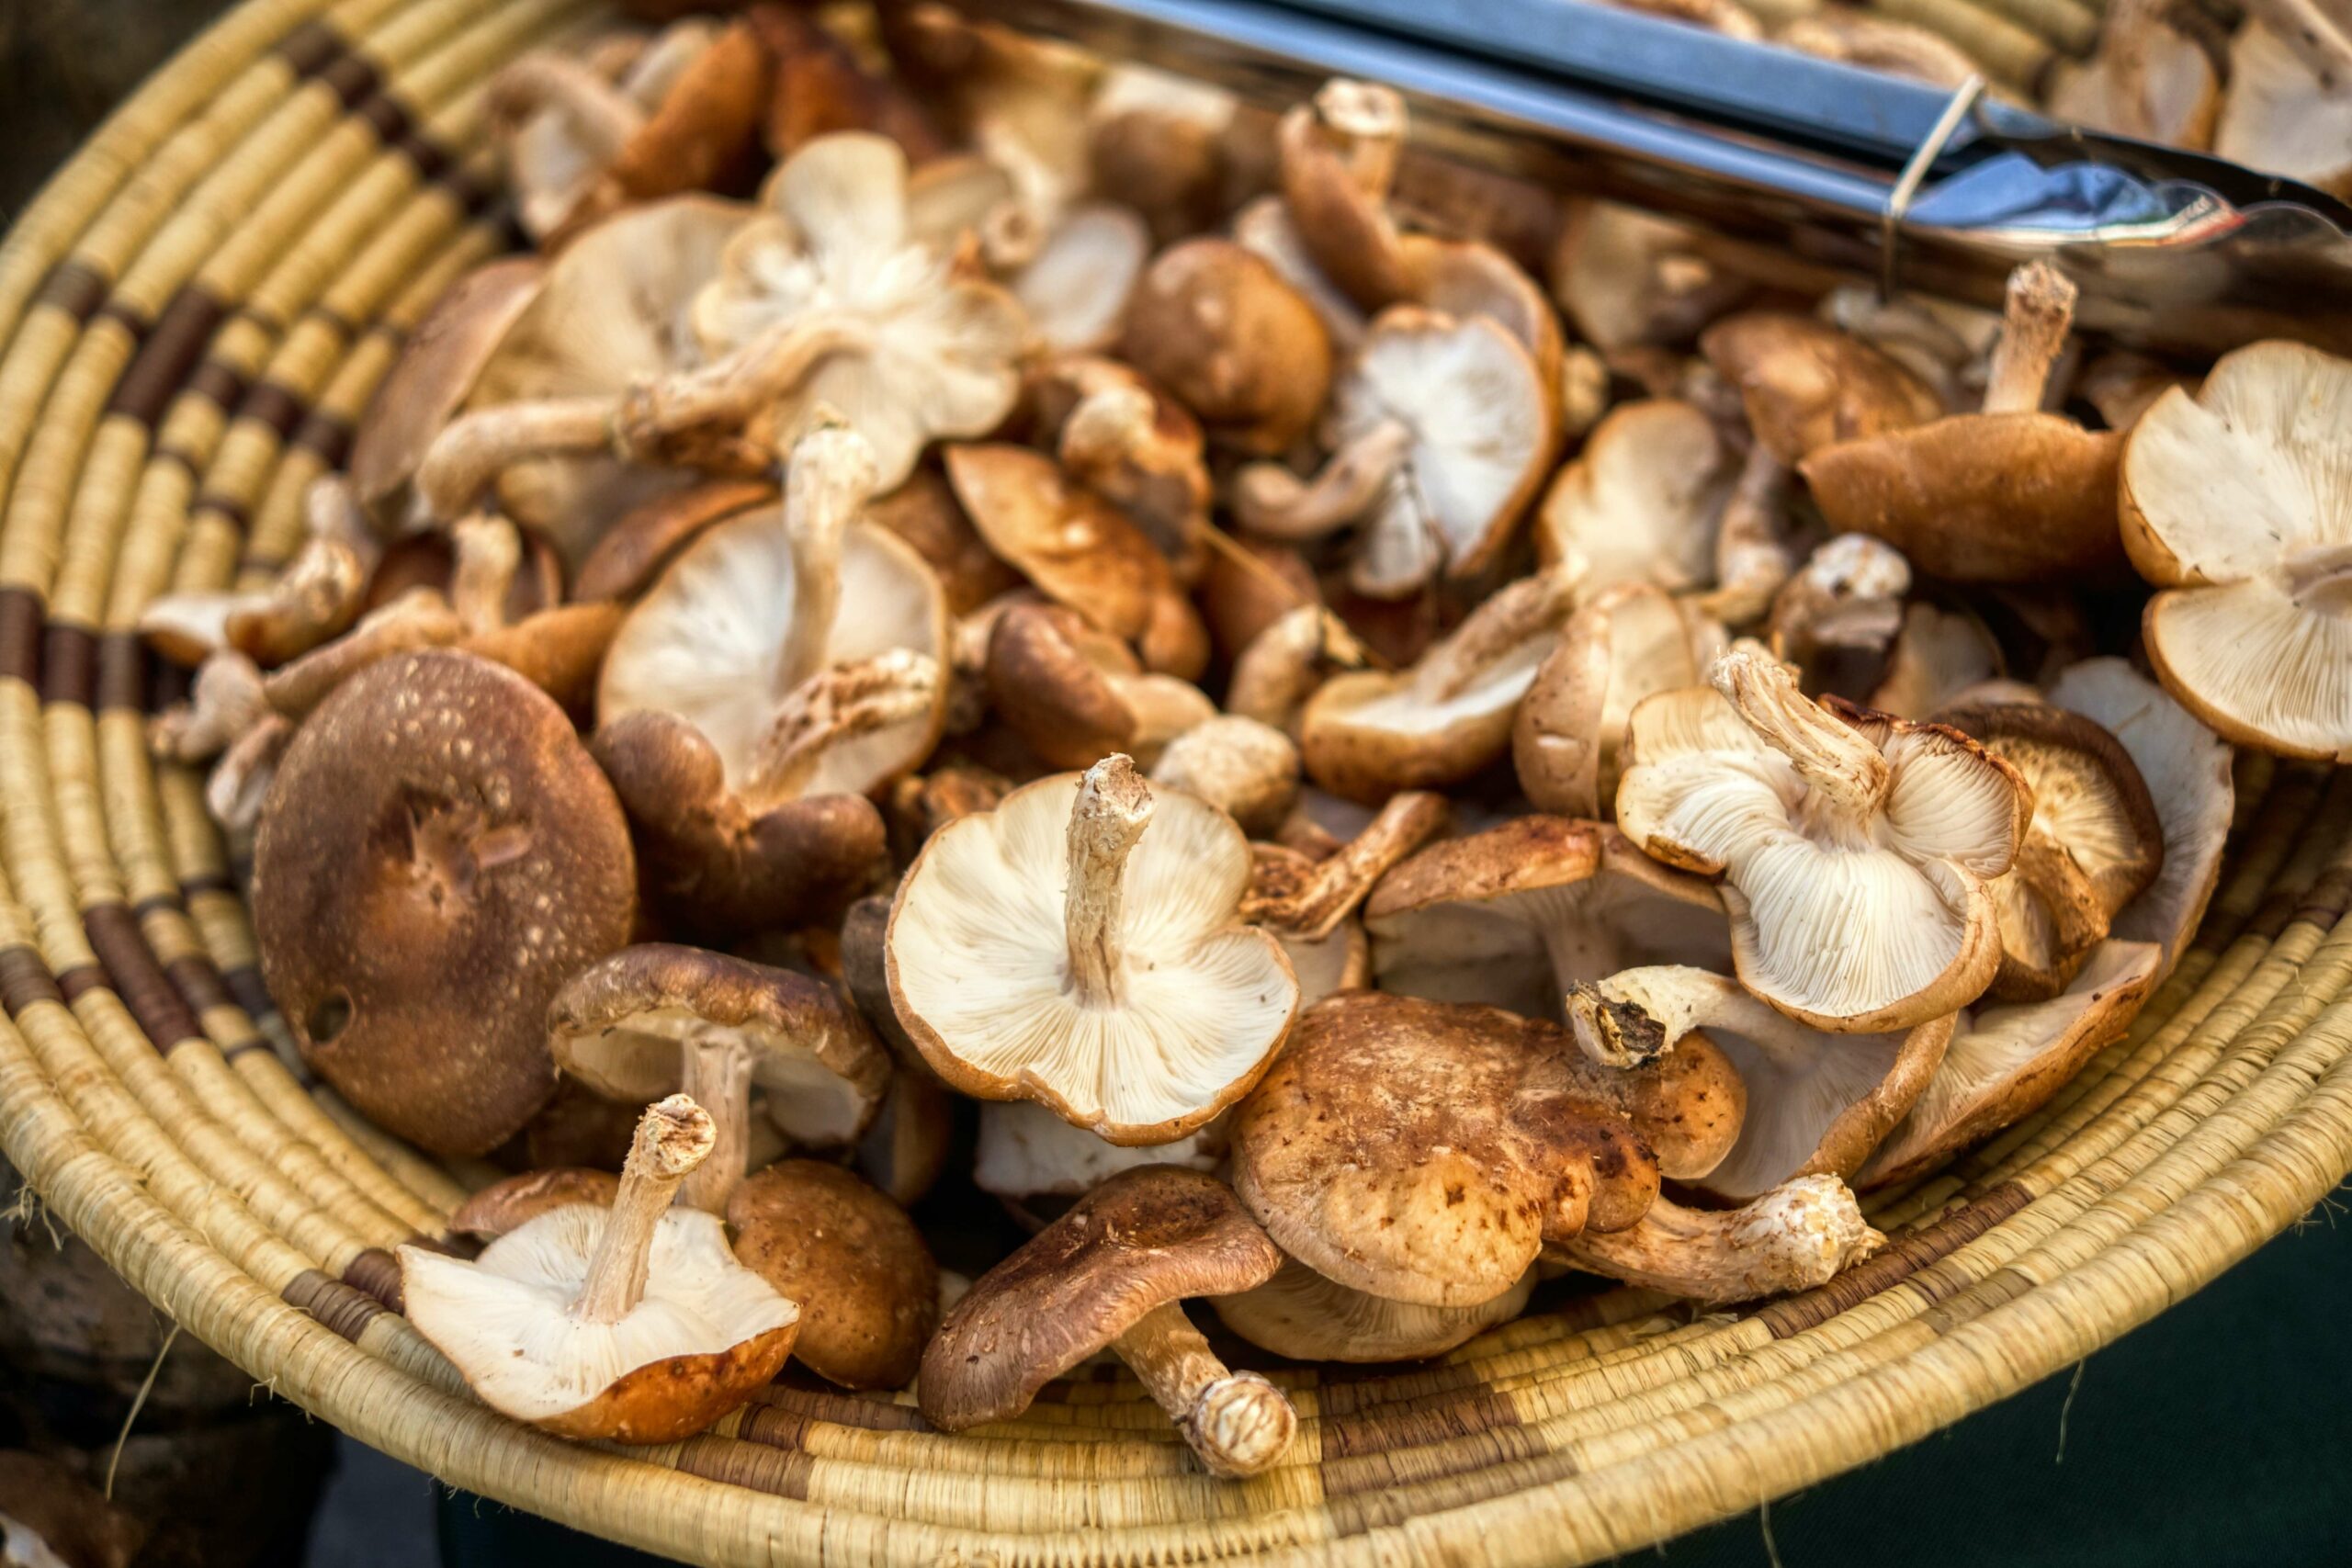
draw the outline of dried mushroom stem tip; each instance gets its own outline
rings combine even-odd
[[[1232,502],[1236,515],[1248,529],[1269,537],[1289,541],[1315,540],[1365,515],[1390,484],[1412,446],[1415,433],[1403,421],[1385,418],[1341,445],[1312,478],[1304,479],[1279,463],[1251,464],[1236,477]]]
[[[521,57],[501,70],[490,84],[488,102],[492,115],[508,126],[518,125],[543,109],[561,111],[582,152],[594,163],[610,164],[646,122],[645,111],[616,85],[577,58],[553,51],[537,51]]]
[[[814,674],[788,694],[779,705],[740,797],[750,810],[765,811],[803,795],[829,753],[843,745],[927,716],[937,704],[944,674],[937,659],[911,649],[899,649],[865,660],[840,664]]]
[[[1258,923],[1276,926],[1295,938],[1317,942],[1328,937],[1363,903],[1383,876],[1446,827],[1451,808],[1442,794],[1408,789],[1392,796],[1355,837],[1319,863],[1299,884],[1274,898],[1252,900],[1244,907],[1245,917]]]
[[[1866,836],[1871,817],[1882,807],[1891,784],[1891,770],[1880,749],[1804,695],[1787,667],[1758,648],[1736,647],[1720,657],[1712,674],[1713,684],[1733,705],[1742,721],[1766,744],[1784,755],[1813,791],[1813,798],[1835,807],[1837,817],[1825,812],[1816,824],[1823,829],[1842,828],[1858,836]]]
[[[2042,407],[2051,373],[2065,344],[2078,292],[2075,285],[2049,263],[2037,261],[2012,271],[2007,283],[2003,327],[1989,366],[1983,411],[1987,413],[2032,412]]]
[[[571,1313],[580,1323],[606,1325],[617,1323],[633,1312],[645,1296],[655,1228],[689,1177],[710,1160],[718,1138],[713,1118],[687,1094],[677,1094],[650,1105],[638,1124],[617,1192]]]
[[[506,625],[505,604],[523,559],[523,539],[513,523],[494,515],[480,514],[459,519],[450,529],[455,558],[448,602],[469,637],[499,630]]]
[[[1627,1069],[1643,1067],[1658,1059],[1677,1043],[1662,1024],[1635,1001],[1612,998],[1590,982],[1575,982],[1566,993],[1566,1016],[1573,1037],[1589,1059],[1607,1066]]]
[[[1179,1304],[1169,1303],[1154,1308],[1115,1340],[1114,1349],[1159,1404],[1172,1415],[1179,1430],[1212,1473],[1227,1478],[1249,1477],[1268,1469],[1287,1450],[1296,1432],[1296,1413],[1284,1395],[1269,1380],[1254,1372],[1233,1372],[1221,1361]]]
[[[1151,821],[1154,805],[1149,790],[1126,754],[1115,754],[1090,767],[1080,784],[1067,828],[1069,864],[1064,908],[1069,981],[1081,1001],[1092,1007],[1115,1007],[1121,1002],[1123,959],[1119,941],[1125,860]]]
[[[1382,195],[1391,186],[1408,120],[1403,96],[1387,85],[1336,77],[1325,83],[1312,99],[1316,115],[1328,130],[1344,139],[1350,172],[1366,191]]]
[[[1739,1208],[1727,1211],[1696,1211],[1660,1198],[1629,1228],[1606,1235],[1589,1231],[1555,1247],[1566,1259],[1582,1268],[1630,1283],[1713,1303],[1738,1302],[1816,1287],[1883,1247],[1885,1237],[1868,1225],[1851,1191],[1835,1176],[1810,1175],[1789,1181]]]
[[[1111,468],[1147,447],[1158,410],[1150,392],[1131,382],[1111,382],[1086,392],[1072,407],[1062,426],[1056,447],[1064,468],[1080,478]]]
[[[261,671],[250,657],[232,649],[221,649],[206,658],[192,682],[189,701],[158,715],[150,725],[151,746],[160,754],[179,761],[198,761],[220,754],[272,716]]]

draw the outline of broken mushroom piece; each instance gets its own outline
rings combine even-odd
[[[1487,570],[1505,547],[1548,467],[1557,441],[1553,398],[1527,349],[1488,316],[1455,318],[1416,306],[1394,306],[1374,321],[1358,355],[1337,385],[1327,433],[1332,454],[1320,471],[1308,479],[1278,464],[1252,465],[1235,477],[1231,505],[1241,523],[1261,536],[1291,541],[1316,539],[1353,524],[1360,533],[1351,557],[1350,581],[1367,596],[1393,599],[1411,594],[1437,576],[1462,579]]]
[[[1154,1166],[1114,1177],[978,1280],[946,1316],[923,1357],[918,1393],[923,1415],[935,1427],[953,1432],[1018,1416],[1047,1382],[1107,1346],[1121,1357],[1212,1473],[1228,1478],[1259,1474],[1278,1461],[1295,1435],[1296,1415],[1276,1387],[1258,1373],[1228,1371],[1180,1305],[1188,1297],[1225,1295],[1261,1284],[1277,1271],[1282,1255],[1221,1182],[1197,1172]]]
[[[1009,606],[998,618],[989,640],[984,679],[990,708],[1047,766],[1084,768],[1114,752],[1127,752],[1149,766],[1176,738],[1216,717],[1216,705],[1196,687],[1173,676],[1145,673],[1125,644],[1092,626],[1078,614],[1049,604]]]
[[[399,1248],[405,1315],[417,1331],[452,1361],[478,1396],[502,1413],[562,1436],[637,1444],[670,1443],[701,1431],[771,1382],[791,1351],[799,1318],[798,1307],[735,1260],[718,1216],[671,1202],[678,1188],[711,1154],[717,1136],[708,1115],[681,1094],[647,1108],[609,1210],[581,1202],[549,1210],[498,1238],[471,1262],[413,1245]]]
[[[1532,1018],[1559,1019],[1565,990],[1637,964],[1729,964],[1732,941],[1722,900],[1707,879],[1656,863],[1613,827],[1532,814],[1422,850],[1385,876],[1364,908],[1376,982],[1383,991],[1452,1002],[1485,1002]]]
[[[2149,658],[2166,690],[2226,740],[2280,755],[2340,761],[2352,757],[2352,692],[2339,677],[2352,653],[2352,513],[2332,500],[2349,449],[2344,417],[2352,407],[2352,363],[2299,344],[2268,341],[2233,351],[2218,360],[2195,397],[2181,389],[2165,393],[2132,431],[2123,459],[2122,529],[2133,566],[2161,590],[2146,604],[2142,624]]]
[[[1883,1187],[1928,1172],[1962,1150],[2038,1111],[2099,1051],[2124,1034],[2155,982],[2162,952],[2154,943],[2109,941],[2095,948],[2062,993],[2047,1000],[1963,1010],[1939,1067],[1901,1123],[1888,1134],[1855,1180],[1861,1189]]]
[[[1453,1006],[1366,991],[1330,997],[1303,1015],[1294,1040],[1232,1121],[1233,1182],[1240,1198],[1285,1253],[1339,1284],[1387,1299],[1441,1307],[1470,1307],[1514,1290],[1544,1242],[1632,1224],[1657,1194],[1658,1166],[1620,1106],[1602,1095],[1557,1029],[1486,1007]]]
[[[482,1154],[518,1131],[555,1089],[543,1024],[548,1001],[570,975],[627,942],[635,915],[635,872],[626,823],[611,789],[555,703],[509,671],[472,655],[434,650],[381,660],[343,683],[300,728],[277,766],[256,832],[251,899],[262,974],[308,1062],[358,1110],[389,1131],[439,1153]]]
[[[2107,938],[2118,912],[2148,886],[2161,871],[2164,845],[2154,803],[2135,765],[2118,741],[2088,718],[2041,703],[1971,703],[1939,709],[1934,719],[1969,737],[2017,769],[2032,795],[2034,808],[2010,869],[1988,884],[1999,910],[2003,961],[1988,994],[1998,1001],[2040,1001],[2059,994],[2092,950]]]
[[[1850,1176],[1925,1091],[1954,1032],[1951,1014],[1900,1031],[1869,1034],[1824,1032],[1776,1011],[1724,975],[1687,966],[1665,965],[1633,969],[1572,989],[1566,1002],[1570,1032],[1586,1055],[1604,1064],[1672,1059],[1702,1040],[1730,1065],[1731,1076],[1745,1089],[1744,1113],[1727,1150],[1707,1146],[1717,1156],[1705,1171],[1685,1179],[1714,1199],[1747,1202],[1801,1175]],[[1726,1075],[1710,1070],[1702,1081],[1721,1081]]]
[[[366,565],[352,547],[336,540],[313,537],[307,540],[267,589],[252,592],[166,593],[152,600],[140,615],[139,630],[152,649],[173,662],[192,668],[217,652],[235,651],[264,667],[278,666],[334,638],[350,626],[360,613],[367,575]]]
[[[1653,694],[1701,683],[1726,641],[1722,626],[1649,582],[1621,582],[1588,598],[1571,615],[1513,716],[1512,750],[1516,776],[1531,802],[1541,811],[1589,818],[1599,817],[1614,800],[1627,718],[1634,706]]]
[[[1299,989],[1277,942],[1237,918],[1250,870],[1248,842],[1229,817],[1181,790],[1154,796],[1125,755],[1114,755],[1080,774],[1057,775],[1013,792],[994,810],[949,824],[932,838],[902,880],[887,937],[889,987],[898,1016],[928,1063],[950,1087],[981,1100],[1033,1099],[1116,1144],[1164,1144],[1197,1129],[1250,1089],[1290,1031]]]
[[[1118,356],[1170,392],[1199,419],[1211,435],[1247,453],[1271,457],[1284,452],[1307,433],[1321,411],[1334,373],[1330,339],[1314,308],[1268,261],[1238,244],[1219,238],[1195,238],[1164,249],[1146,270],[1129,302]]]
[[[1201,427],[1189,412],[1140,374],[1117,361],[1092,355],[1060,355],[1034,368],[1028,376],[1028,395],[1038,445],[1052,446],[1067,476],[1121,508],[1152,542],[1184,582],[1198,581],[1213,496]]]
[[[2352,197],[2352,63],[2325,57],[2309,32],[2300,37],[2281,24],[2292,9],[2342,37],[2344,29],[2331,21],[2343,14],[2331,6],[2265,6],[2236,33],[2230,47],[2226,87],[2211,144],[2217,155],[2263,172],[2302,181],[2339,197]]]
[[[1298,1360],[1374,1363],[1424,1359],[1453,1350],[1488,1328],[1516,1318],[1524,1309],[1538,1279],[1531,1268],[1514,1287],[1489,1300],[1468,1306],[1432,1305],[1390,1300],[1340,1284],[1287,1257],[1274,1277],[1260,1287],[1217,1299],[1213,1305],[1227,1329],[1261,1348]]]
[[[604,663],[596,710],[605,727],[644,710],[673,714],[696,728],[719,756],[725,785],[753,813],[804,796],[865,793],[922,763],[944,727],[948,633],[944,598],[934,575],[910,547],[859,516],[876,481],[871,455],[854,431],[821,424],[794,445],[781,510],[760,508],[710,528],[677,558],[624,621]]]
[[[2050,112],[2068,122],[2154,143],[2201,150],[2211,144],[2222,102],[2219,60],[2192,31],[2174,25],[2174,13],[2165,0],[2114,0],[2100,29],[2097,51],[2079,64],[2058,62],[2046,97]]]
[[[1892,547],[1868,534],[1844,534],[1821,543],[1776,594],[1764,631],[1774,654],[1799,666],[1814,689],[1864,691],[1879,682],[1886,670],[1888,655],[1904,626],[1912,576],[1908,562]]]
[[[1301,764],[1296,748],[1284,732],[1248,717],[1213,713],[1170,741],[1150,767],[1150,783],[1195,794],[1232,817],[1246,834],[1261,839],[1275,831],[1293,807],[1298,793]]]
[[[1677,593],[1714,581],[1717,532],[1739,469],[1714,421],[1694,404],[1677,399],[1651,399],[1619,406],[1601,419],[1578,456],[1554,479],[1537,512],[1534,528],[1539,558],[1546,561],[1580,560],[1588,570],[1588,592],[1627,581],[1645,581]]]
[[[1253,843],[1250,895],[1244,908],[1251,921],[1271,932],[1283,948],[1300,988],[1303,1009],[1334,993],[1370,984],[1370,944],[1361,923],[1347,908],[1320,935],[1277,919],[1314,887],[1318,863],[1298,851],[1277,843]]]
[[[2116,523],[2119,433],[2088,431],[2064,414],[2042,412],[2052,370],[2065,347],[2077,290],[2054,266],[2038,261],[2011,273],[2002,333],[1994,355],[1981,412],[1839,441],[1814,449],[1799,465],[1816,504],[1834,530],[1871,533],[1892,543],[1923,572],[1961,582],[2030,582],[2111,573],[2121,564],[2122,551]]]
[[[1374,804],[1401,789],[1442,786],[1468,779],[1508,751],[1516,708],[1555,646],[1580,581],[1574,566],[1559,566],[1514,581],[1481,603],[1464,622],[1407,671],[1395,674],[1368,671],[1340,674],[1324,682],[1306,705],[1300,724],[1300,750],[1310,777],[1335,795]]]
[[[714,952],[667,943],[627,947],[574,976],[550,1003],[547,1015],[548,1042],[561,1070],[609,1100],[641,1102],[681,1089],[706,1108],[715,1126],[715,1150],[682,1191],[687,1205],[720,1213],[747,1173],[754,1089],[764,1091],[770,1118],[788,1137],[804,1145],[841,1146],[852,1144],[872,1121],[888,1087],[892,1065],[856,1011],[823,981]]]
[[[1715,664],[1713,687],[1659,694],[1633,712],[1616,809],[1620,828],[1648,854],[1702,875],[1721,877],[1739,980],[1787,1015],[1825,1029],[1861,1032],[1905,1028],[1949,1014],[1981,993],[1999,969],[2001,935],[1988,881],[2009,868],[2033,804],[2015,769],[1954,731],[1806,699],[1785,667],[1757,649],[1734,648]]]
[[[1631,1228],[1606,1235],[1587,1234],[1547,1249],[1547,1256],[1624,1282],[1710,1304],[1743,1302],[1817,1287],[1878,1249],[1885,1238],[1868,1225],[1851,1191],[1834,1175],[1814,1174],[1794,1179],[1729,1212],[1693,1209],[1661,1199]]]
[[[901,1389],[912,1379],[938,1318],[937,1268],[922,1235],[904,1210],[847,1169],[818,1161],[788,1158],[744,1179],[726,1201],[724,1212],[737,1259],[786,1298],[804,1304],[792,1356],[828,1382],[854,1389]]]

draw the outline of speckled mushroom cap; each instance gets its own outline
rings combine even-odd
[[[945,1318],[922,1358],[919,1388],[925,1418],[951,1432],[1019,1414],[1046,1382],[1107,1346],[1157,1307],[1193,1297],[1223,1295],[1251,1288],[1274,1276],[1283,1254],[1222,1181],[1196,1171],[1155,1165],[1113,1176],[980,1280]]]
[[[1339,1283],[1379,1296],[1435,1306],[1470,1306],[1512,1289],[1547,1239],[1632,1224],[1657,1192],[1657,1164],[1621,1109],[1585,1090],[1566,1054],[1574,1048],[1557,1028],[1492,1009],[1358,992],[1333,997],[1306,1012],[1285,1053],[1236,1114],[1232,1131],[1235,1190],[1285,1252]]]
[[[921,1235],[903,1209],[857,1176],[835,1165],[790,1158],[752,1175],[729,1197],[726,1217],[738,1259],[802,1309],[794,1356],[820,1376],[852,1389],[894,1389],[910,1382],[938,1317],[937,1269]]]
[[[608,1098],[641,1103],[675,1091],[682,1080],[681,1051],[696,1039],[721,1033],[740,1036],[755,1049],[752,1086],[766,1091],[770,1116],[788,1135],[810,1145],[835,1145],[853,1142],[873,1119],[889,1085],[891,1060],[857,1012],[828,985],[802,975],[706,950],[668,943],[645,943],[623,949],[571,978],[545,1013],[548,1040],[562,1069]]]
[[[279,765],[256,832],[252,902],[263,975],[309,1062],[366,1116],[435,1152],[481,1154],[512,1135],[552,1093],[555,1078],[543,1028],[548,1003],[568,976],[626,942],[635,916],[635,866],[620,807],[559,706],[503,667],[463,652],[430,651],[385,659],[345,682],[304,722]]]

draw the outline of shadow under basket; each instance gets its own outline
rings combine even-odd
[[[191,773],[150,761],[144,717],[175,694],[130,628],[157,593],[264,581],[298,544],[305,485],[342,458],[353,421],[419,316],[451,280],[505,244],[481,129],[480,85],[503,60],[597,19],[571,0],[257,0],[234,11],[142,89],[56,178],[0,248],[0,1143],[48,1206],[162,1310],[287,1401],[449,1483],[624,1542],[704,1562],[962,1563],[1291,1557],[1331,1563],[1583,1562],[1622,1554],[1871,1460],[2069,1365],[2207,1282],[2312,1206],[2352,1165],[2352,783],[2332,772],[2254,762],[2241,770],[2239,823],[2203,931],[2135,1024],[2040,1113],[1938,1176],[1874,1202],[1893,1246],[1826,1289],[1740,1314],[1704,1315],[1622,1289],[1521,1318],[1429,1365],[1357,1372],[1283,1371],[1302,1427],[1282,1467],[1243,1485],[1211,1481],[1125,1375],[1056,1384],[1020,1421],[954,1438],[929,1431],[906,1396],[854,1397],[784,1382],[707,1436],[629,1451],[562,1443],[494,1416],[388,1305],[396,1244],[435,1231],[462,1191],[444,1170],[395,1145],[285,1064],[236,885]]]

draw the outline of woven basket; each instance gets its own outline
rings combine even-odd
[[[711,1562],[1121,1562],[1264,1553],[1351,1563],[1587,1562],[1734,1514],[1919,1438],[2086,1355],[2211,1280],[2312,1205],[2352,1167],[2352,1014],[2337,1004],[2352,971],[2352,780],[2256,761],[2242,768],[2239,825],[2204,931],[2136,1025],[2041,1114],[1943,1175],[1881,1204],[1894,1245],[1829,1288],[1741,1315],[1700,1316],[1624,1290],[1506,1326],[1429,1366],[1377,1375],[1288,1372],[1301,1438],[1279,1471],[1245,1485],[1205,1479],[1140,1390],[1122,1376],[1056,1386],[1019,1423],[953,1438],[928,1432],[906,1396],[864,1398],[780,1385],[712,1433],[661,1450],[610,1450],[558,1442],[491,1415],[382,1298],[397,1271],[387,1248],[438,1226],[461,1188],[287,1067],[234,881],[190,773],[150,761],[143,716],[175,694],[130,628],[154,594],[266,579],[297,542],[304,485],[341,458],[352,423],[410,327],[447,282],[504,243],[479,136],[479,85],[502,60],[596,20],[574,0],[254,0],[175,60],[93,140],[0,245],[0,1142],[47,1205],[164,1311],[285,1399],[447,1482],[650,1550]]]

